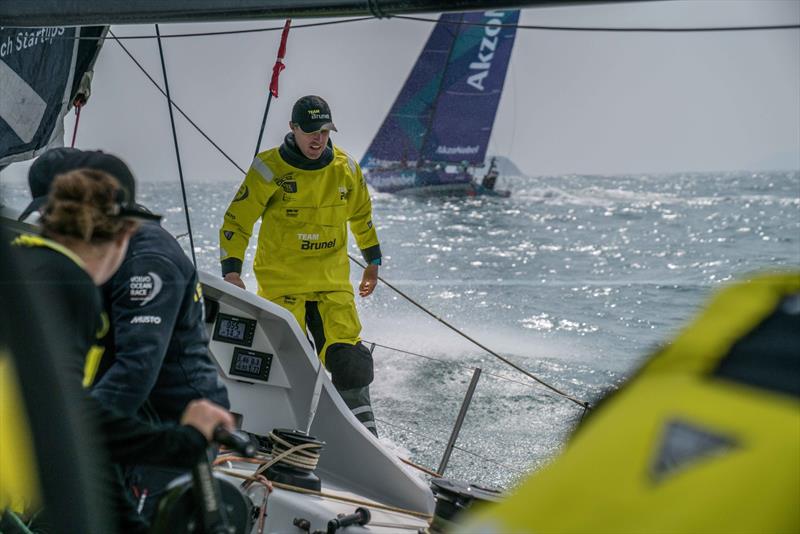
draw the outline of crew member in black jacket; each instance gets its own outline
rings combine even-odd
[[[42,236],[23,235],[14,240],[15,251],[21,266],[20,279],[11,282],[29,284],[32,290],[47,296],[51,327],[74,342],[62,347],[59,370],[72,378],[71,383],[87,387],[93,381],[102,351],[95,345],[109,325],[101,307],[99,292],[95,286],[106,282],[120,265],[138,220],[159,218],[134,203],[134,180],[123,178],[118,180],[106,173],[83,169],[58,176],[54,182],[42,216]],[[230,413],[206,400],[191,401],[180,417],[181,426],[154,426],[106,407],[88,395],[84,395],[85,412],[100,432],[99,437],[113,462],[125,464],[141,464],[146,463],[190,467],[202,456],[216,426],[221,425],[233,429],[233,419]],[[114,495],[120,522],[120,530],[126,532],[144,532],[147,524],[124,512],[125,501],[119,479],[115,477],[117,490]]]
[[[105,350],[91,394],[103,404],[128,415],[135,415],[152,422],[179,422],[182,413],[190,401],[203,397],[227,409],[229,405],[228,395],[208,352],[208,338],[203,321],[202,295],[196,270],[176,239],[159,225],[157,219],[142,222],[131,238],[123,263],[111,279],[102,286],[103,305],[112,325],[104,339]],[[46,197],[54,176],[77,169],[95,169],[132,183],[134,179],[128,166],[117,157],[103,152],[61,148],[48,151],[37,159],[29,171],[29,183],[34,199]],[[142,466],[129,469],[129,478],[138,496],[145,493],[143,515],[150,516],[159,495],[167,483],[184,471],[160,467]],[[27,217],[31,207],[21,217]]]

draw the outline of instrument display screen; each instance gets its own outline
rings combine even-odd
[[[213,336],[213,340],[240,345],[252,346],[255,330],[256,320],[220,313],[217,317]]]
[[[255,379],[264,381],[268,381],[273,355],[239,347],[235,347],[229,372],[233,375]]]

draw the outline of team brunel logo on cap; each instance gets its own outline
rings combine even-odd
[[[330,120],[330,113],[321,113],[321,109],[315,108],[317,109],[311,109],[307,110],[310,119],[315,120],[323,119]]]

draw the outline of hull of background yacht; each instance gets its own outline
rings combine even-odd
[[[373,169],[368,172],[366,179],[369,185],[376,191],[403,195],[436,196],[478,196],[482,195],[508,197],[510,192],[485,188],[476,181],[475,177],[466,172],[448,173],[442,170],[406,169]]]

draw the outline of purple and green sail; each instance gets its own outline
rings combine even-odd
[[[365,169],[412,165],[429,162],[483,164],[506,75],[519,17],[519,10],[494,11],[445,14],[441,16],[392,107],[361,162]]]

